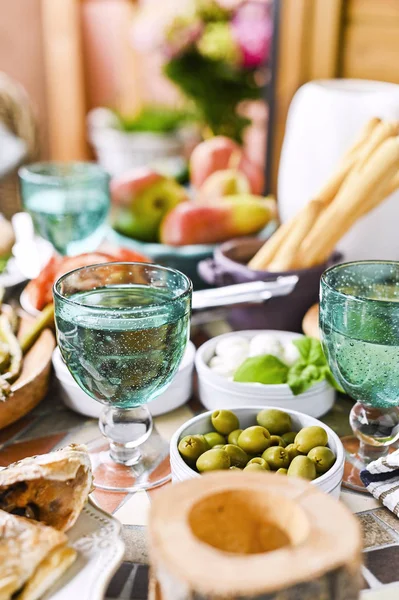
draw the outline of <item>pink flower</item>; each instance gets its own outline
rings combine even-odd
[[[259,67],[266,62],[269,56],[270,52],[272,36],[272,24],[268,7],[260,2],[247,2],[238,9],[232,21],[232,27],[233,35],[240,49],[242,57],[242,65],[246,68],[251,69]]]

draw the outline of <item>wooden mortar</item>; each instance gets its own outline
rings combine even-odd
[[[362,542],[359,524],[347,508],[306,481],[272,474],[219,472],[167,487],[155,495],[150,514],[149,536],[151,575],[149,600],[300,600],[353,600],[359,597]]]

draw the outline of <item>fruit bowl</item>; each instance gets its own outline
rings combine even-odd
[[[339,438],[332,429],[317,419],[296,411],[283,409],[291,416],[294,430],[298,430],[304,427],[317,426],[324,428],[328,436],[328,445],[336,456],[336,461],[329,471],[310,483],[334,497],[339,498],[345,462],[343,446]],[[212,410],[191,419],[181,426],[174,434],[170,443],[170,460],[173,483],[201,477],[201,475],[189,467],[181,457],[178,450],[178,443],[185,435],[204,434],[212,430],[211,418]],[[256,414],[262,410],[265,406],[251,406],[243,408],[231,408],[238,418],[241,429],[256,424]]]

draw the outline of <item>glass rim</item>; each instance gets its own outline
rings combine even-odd
[[[186,288],[178,295],[172,299],[152,305],[143,306],[142,310],[150,309],[159,306],[166,306],[191,295],[193,287],[192,280],[179,270],[152,263],[128,261],[120,261],[118,262],[108,262],[89,265],[77,268],[62,275],[54,282],[52,290],[54,297],[65,303],[75,306],[82,307],[86,309],[101,311],[123,311],[127,312],[132,310],[132,307],[124,309],[92,305],[74,301],[61,293],[57,288],[68,277],[85,270],[112,265],[117,266],[130,266],[153,267],[160,271],[178,274],[186,284]]]
[[[333,265],[324,271],[321,276],[320,283],[330,290],[333,293],[340,297],[353,300],[360,302],[363,302],[388,305],[389,304],[399,306],[399,302],[397,301],[388,300],[372,298],[368,298],[364,296],[359,296],[342,292],[338,290],[328,282],[327,278],[329,273],[335,270],[346,267],[350,267],[358,265],[395,265],[399,268],[399,261],[391,260],[385,260],[372,259],[366,260],[348,261],[337,265]]]
[[[21,180],[31,183],[46,185],[60,185],[64,182],[72,181],[76,183],[80,181],[89,181],[100,176],[105,180],[109,179],[107,172],[97,163],[93,161],[40,161],[22,166],[18,169],[18,175]],[[63,175],[62,173],[46,174],[35,171],[35,168],[44,167],[51,167],[62,168],[67,166],[75,168],[76,166],[88,168],[86,173],[80,172],[71,173]]]

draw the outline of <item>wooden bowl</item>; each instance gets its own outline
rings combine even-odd
[[[305,335],[318,339],[320,339],[319,324],[319,305],[315,304],[308,310],[303,319],[302,324],[302,328]]]
[[[19,377],[12,386],[12,393],[6,401],[0,403],[0,430],[21,418],[37,406],[47,393],[51,369],[51,363],[52,353],[55,347],[55,339],[51,330],[45,329],[24,358],[22,371]],[[22,311],[20,313],[21,319],[19,337],[32,323],[35,319]]]

